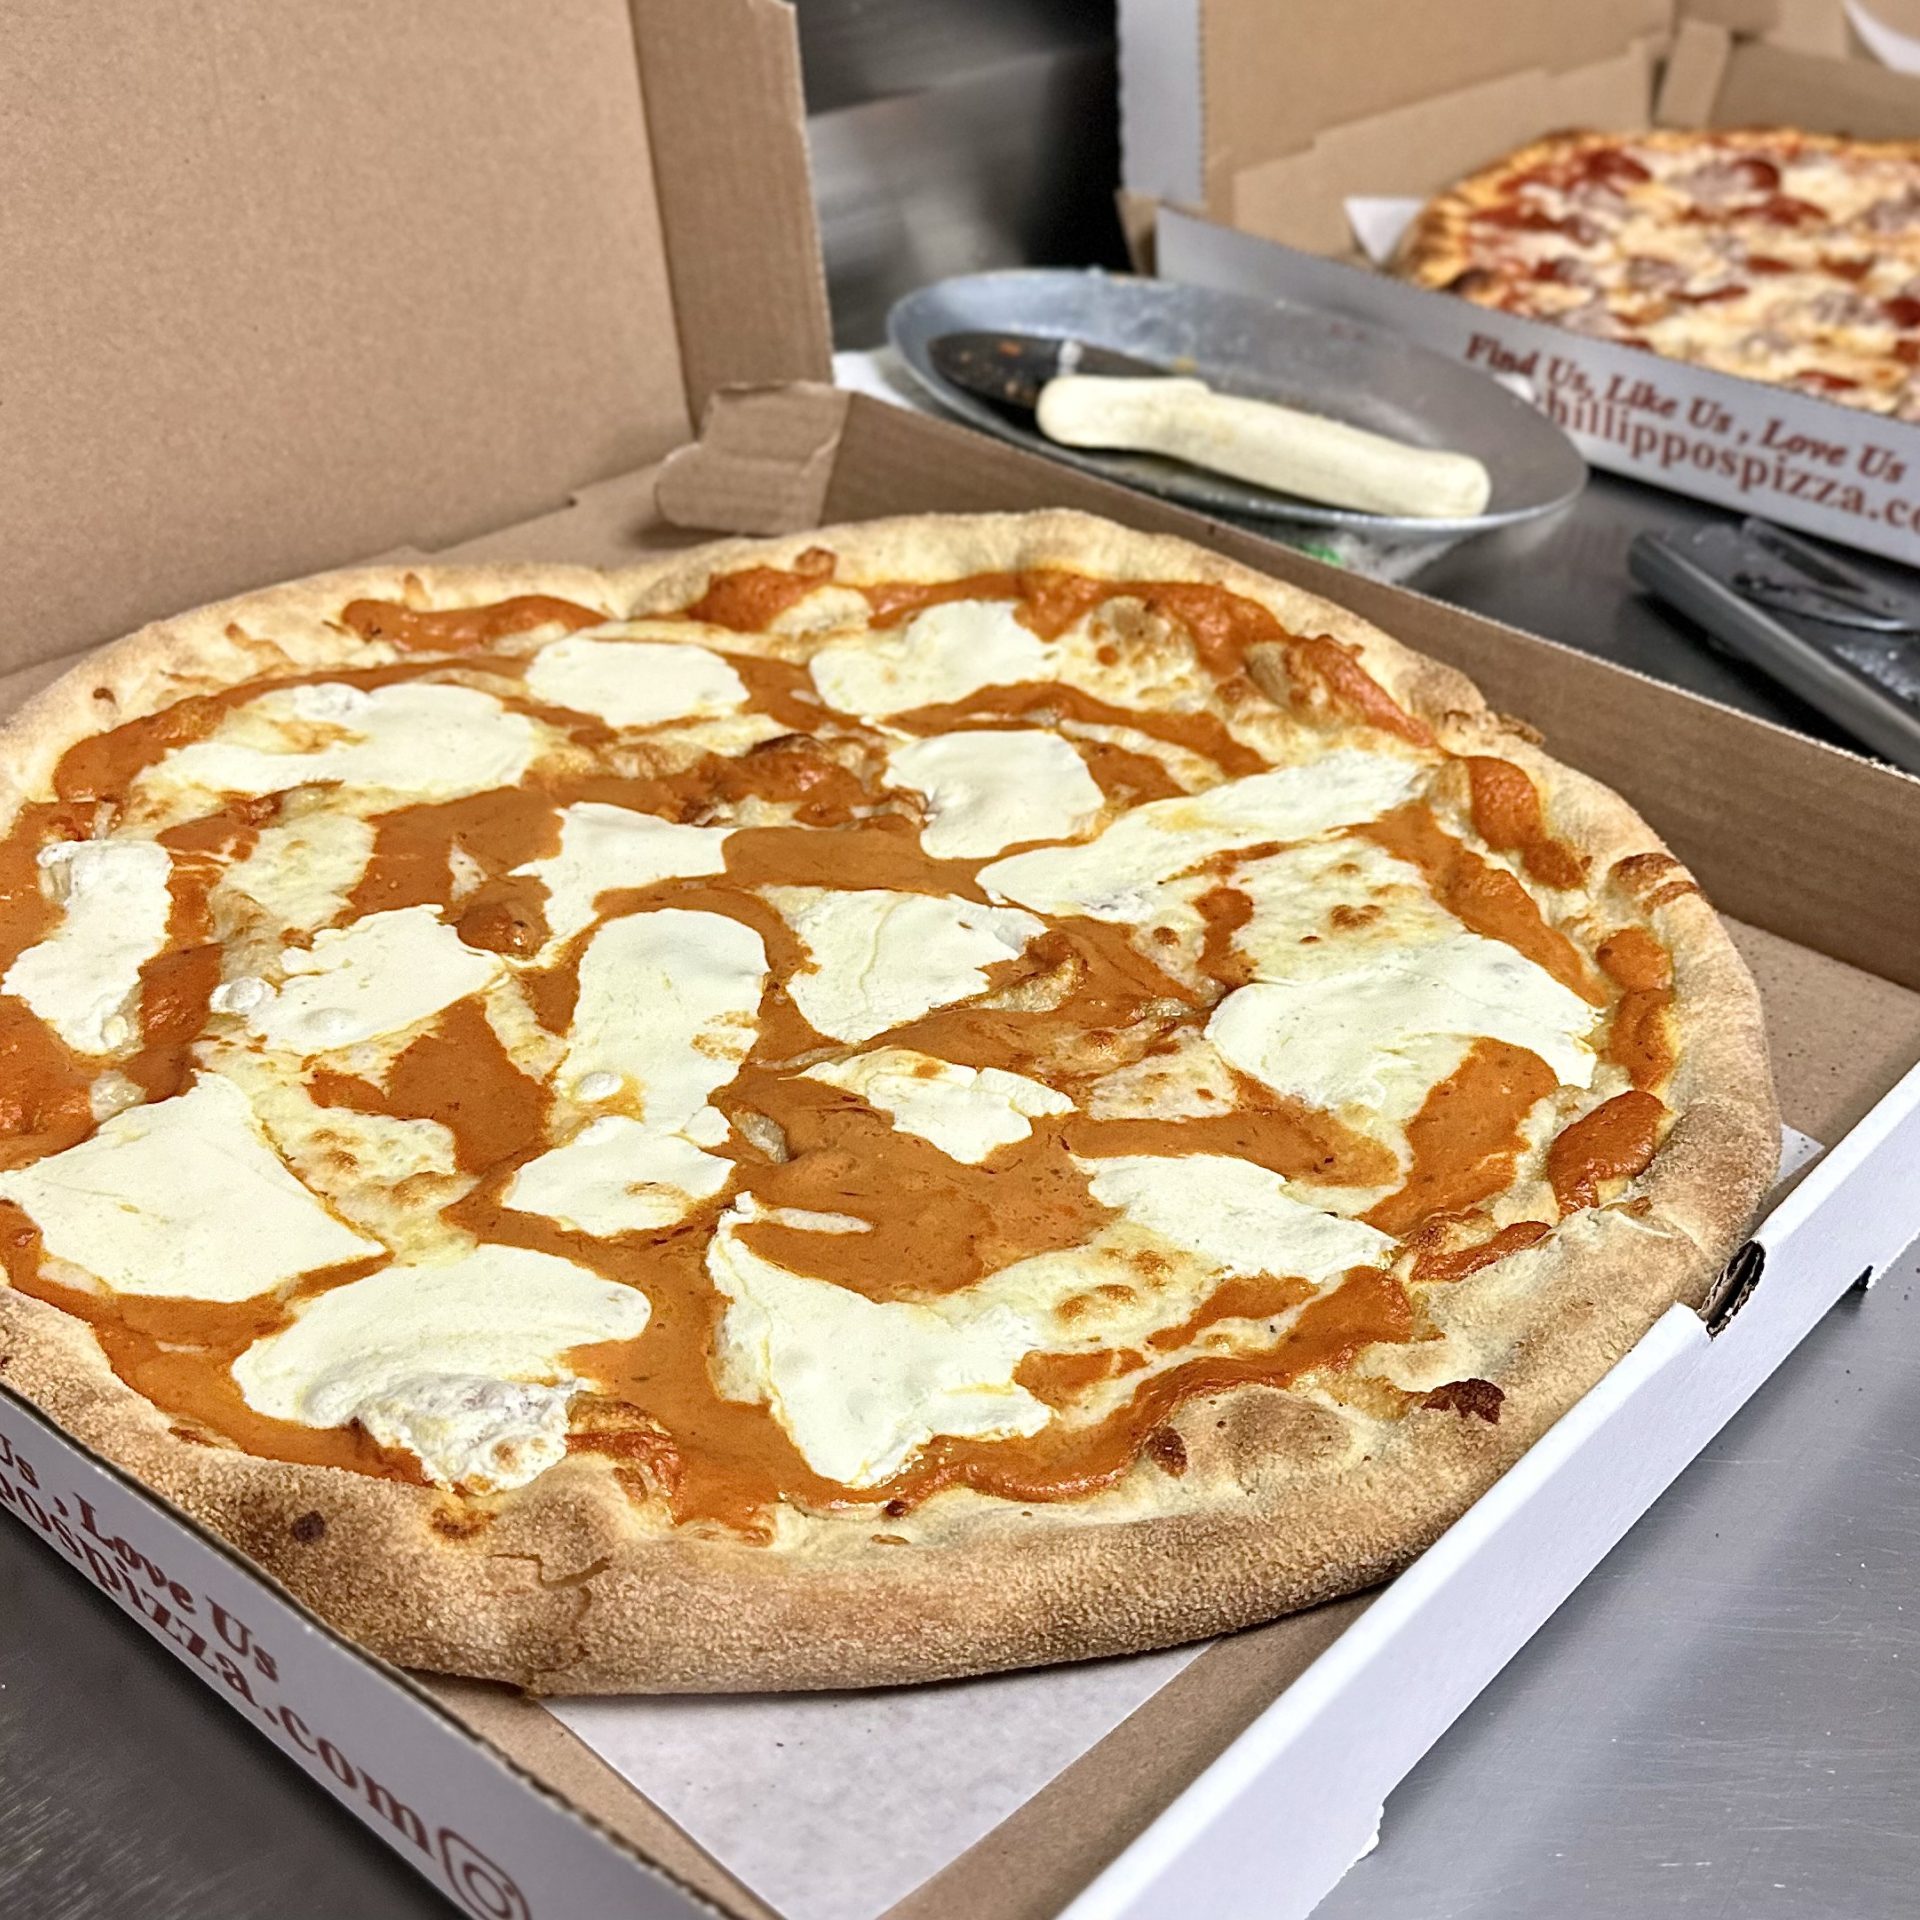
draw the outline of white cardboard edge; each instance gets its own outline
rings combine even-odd
[[[1818,397],[1769,386],[1484,307],[1457,296],[1421,288],[1377,270],[1307,252],[1162,205],[1156,218],[1158,275],[1338,313],[1378,326],[1500,377],[1552,418],[1593,465],[1911,564],[1920,563],[1920,425],[1865,413]]]
[[[1695,1312],[1677,1304],[1431,1548],[1392,1584],[1281,1696],[1068,1906],[1061,1920],[1175,1920],[1199,1912],[1214,1920],[1302,1920],[1369,1848],[1378,1808],[1415,1763],[1849,1288],[1896,1256],[1915,1234],[1906,1181],[1920,1148],[1920,1067],[1913,1068],[1770,1213],[1753,1237],[1765,1257],[1754,1297],[1712,1338]]]
[[[1715,1340],[1689,1308],[1673,1307],[1628,1354],[1065,1909],[1060,1920],[1300,1919],[1374,1843],[1386,1794],[1849,1286],[1900,1251],[1920,1221],[1901,1210],[1913,1154],[1920,1153],[1920,1067],[1914,1068],[1771,1212],[1754,1237],[1766,1254],[1759,1290]],[[353,1647],[207,1531],[64,1434],[0,1385],[0,1506],[71,1563],[399,1855],[479,1920],[525,1920],[617,1912],[636,1920],[704,1920],[709,1908],[478,1738],[394,1669]]]
[[[709,1920],[710,1911],[475,1736],[398,1673],[352,1646],[202,1528],[67,1437],[10,1391],[0,1386],[0,1506],[74,1566],[304,1771],[462,1909],[482,1920],[621,1914],[633,1920]]]
[[[1844,12],[1856,34],[1877,61],[1895,71],[1907,74],[1920,74],[1920,41],[1885,24],[1856,0],[1844,0]]]
[[[1118,0],[1118,93],[1123,186],[1127,191],[1162,200],[1197,203],[1204,199],[1204,128],[1201,0]]]

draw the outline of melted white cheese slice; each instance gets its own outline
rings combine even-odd
[[[257,999],[233,994],[238,983],[227,983],[224,1004],[245,1012],[249,1029],[271,1048],[304,1056],[337,1049],[407,1028],[489,985],[505,968],[500,956],[468,947],[429,905],[420,905],[366,916],[345,928],[320,930],[309,949],[287,948],[280,957],[286,982]]]
[[[898,626],[823,647],[813,658],[808,669],[819,695],[836,710],[867,719],[958,700],[985,687],[1057,679],[1059,657],[1034,631],[1017,620],[1008,602],[955,601],[933,605]]]
[[[635,1338],[651,1313],[644,1295],[555,1256],[513,1247],[482,1245],[451,1263],[391,1267],[303,1302],[290,1325],[255,1342],[233,1365],[233,1377],[251,1408],[270,1417],[326,1429],[357,1421],[380,1443],[412,1451],[435,1482],[486,1491],[523,1484],[559,1460],[565,1452],[567,1404],[578,1381],[565,1362],[568,1350],[588,1343]]]
[[[35,1222],[47,1251],[124,1293],[228,1302],[250,1299],[306,1272],[385,1251],[335,1220],[295,1179],[268,1146],[243,1095],[226,1080],[203,1072],[187,1094],[119,1113],[78,1146],[0,1175],[0,1197],[17,1203]]]
[[[739,1237],[738,1227],[758,1217],[845,1230],[843,1217],[762,1212],[749,1194],[724,1213],[707,1255],[708,1273],[728,1302],[720,1333],[722,1388],[728,1397],[764,1403],[814,1471],[845,1486],[870,1487],[896,1474],[936,1434],[998,1439],[1032,1434],[1048,1423],[1050,1409],[1012,1379],[1020,1360],[1039,1343],[1031,1323],[1001,1302],[983,1303],[965,1291],[931,1302],[875,1302],[830,1282],[790,1271],[756,1255]]]
[[[558,853],[515,869],[516,875],[537,878],[547,887],[546,919],[551,943],[560,943],[593,921],[597,896],[609,890],[644,887],[664,879],[716,874],[725,870],[724,847],[730,829],[686,826],[622,807],[587,801],[566,807],[561,814],[561,843]]]
[[[357,815],[321,807],[261,831],[250,854],[225,874],[219,886],[247,897],[277,928],[307,931],[321,926],[341,912],[371,859],[375,838],[372,826]]]
[[[1347,970],[1367,949],[1390,946],[1401,950],[1448,940],[1462,931],[1460,921],[1435,900],[1418,869],[1368,840],[1341,835],[1240,864],[1225,883],[1246,895],[1252,909],[1247,923],[1234,935],[1234,946],[1250,963],[1257,979],[1282,979]]]
[[[321,781],[435,800],[516,783],[532,762],[541,736],[534,722],[477,689],[435,682],[402,681],[368,691],[335,681],[270,691],[232,711],[212,738],[176,748],[141,776],[140,791],[168,797],[188,788],[215,793],[266,794]]]
[[[927,1140],[955,1160],[978,1165],[999,1148],[1031,1137],[1031,1119],[1072,1112],[1071,1099],[1036,1080],[999,1069],[976,1069],[947,1062],[913,1049],[887,1046],[840,1062],[812,1066],[803,1076],[851,1093],[885,1114],[897,1128]]]
[[[578,1084],[590,1075],[610,1075],[618,1091],[638,1092],[645,1126],[658,1134],[694,1129],[696,1137],[718,1138],[705,1123],[719,1117],[702,1111],[710,1094],[733,1078],[753,1044],[767,964],[762,940],[749,927],[724,915],[669,908],[625,916],[594,933],[580,962],[578,995],[562,1073],[577,1097],[589,1097]]]
[[[1229,995],[1211,1017],[1206,1036],[1229,1062],[1274,1089],[1330,1110],[1353,1104],[1375,1109],[1405,1107],[1409,1074],[1429,1085],[1437,1059],[1459,1059],[1459,1048],[1435,1050],[1432,1041],[1491,1038],[1538,1054],[1563,1084],[1585,1088],[1592,1080],[1596,1056],[1587,1040],[1597,1017],[1596,1009],[1506,944],[1462,931],[1444,940],[1408,951],[1376,950],[1348,969],[1293,980],[1257,981]]]
[[[1094,824],[1102,812],[1105,797],[1080,756],[1066,740],[1046,729],[981,729],[929,736],[892,750],[887,761],[888,780],[924,795],[928,817],[920,836],[925,852],[937,859],[983,857],[1020,842],[1071,838]]]
[[[1356,1267],[1380,1264],[1396,1246],[1391,1237],[1356,1221],[1329,1214],[1294,1199],[1284,1178],[1250,1163],[1226,1155],[1124,1156],[1077,1162],[1089,1174],[1092,1197],[1171,1243],[1236,1276],[1296,1276],[1320,1283]]]
[[[747,703],[747,690],[738,673],[724,658],[704,647],[669,641],[640,641],[603,637],[592,630],[549,643],[533,656],[525,675],[529,692],[544,703],[594,715],[613,727],[634,727],[732,712]],[[598,632],[619,633],[626,629],[616,626]]]
[[[0,981],[0,989],[19,997],[73,1049],[86,1054],[105,1054],[133,1037],[133,1023],[126,1010],[139,988],[141,967],[165,947],[171,910],[170,855],[151,841],[116,839],[53,843],[40,850],[39,862],[63,895],[62,917],[50,936],[21,952]]]
[[[1045,913],[1139,922],[1152,918],[1162,888],[1186,870],[1218,854],[1267,842],[1304,840],[1330,829],[1372,819],[1407,800],[1421,776],[1421,768],[1406,759],[1345,747],[1307,763],[1224,783],[1195,795],[1152,802],[1132,809],[1090,843],[1021,853],[983,868],[979,881],[991,893]]]
[[[843,891],[778,887],[766,889],[766,896],[808,948],[812,968],[795,973],[786,986],[800,1012],[819,1033],[844,1042],[861,1042],[919,1017],[934,1008],[983,993],[988,984],[984,968],[1017,957],[1045,926],[1027,913],[953,898],[877,889]]]
[[[541,1214],[567,1227],[598,1237],[655,1229],[679,1223],[702,1201],[720,1193],[733,1169],[730,1161],[703,1151],[682,1135],[658,1131],[622,1115],[605,1115],[589,1123],[577,1136],[520,1167],[504,1192],[503,1204],[515,1210]]]

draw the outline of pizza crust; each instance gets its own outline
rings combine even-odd
[[[453,606],[538,591],[633,615],[688,605],[712,576],[749,564],[781,567],[815,546],[837,553],[843,577],[912,581],[1056,565],[1103,577],[1207,581],[1262,603],[1298,634],[1331,633],[1450,749],[1513,759],[1534,778],[1552,832],[1589,857],[1602,904],[1648,925],[1673,952],[1680,1063],[1666,1097],[1678,1116],[1661,1150],[1619,1203],[1571,1216],[1543,1241],[1448,1288],[1448,1326],[1477,1345],[1504,1394],[1497,1423],[1445,1407],[1418,1406],[1395,1424],[1362,1421],[1287,1391],[1250,1387],[1187,1403],[1170,1421],[1187,1454],[1179,1476],[1144,1458],[1119,1485],[1084,1501],[1021,1508],[972,1496],[936,1500],[909,1517],[786,1524],[773,1548],[690,1532],[647,1533],[605,1462],[577,1453],[520,1491],[478,1500],[330,1468],[270,1462],[200,1440],[120,1382],[86,1326],[47,1304],[0,1287],[0,1375],[82,1441],[233,1543],[341,1630],[389,1660],[560,1692],[869,1686],[1134,1651],[1227,1631],[1385,1579],[1430,1543],[1676,1301],[1698,1306],[1773,1180],[1779,1135],[1755,988],[1716,917],[1669,858],[1652,909],[1640,905],[1636,858],[1665,852],[1624,800],[1545,754],[1463,677],[1336,606],[1175,539],[1145,536],[1071,513],[883,520],[762,543],[726,542],[661,565],[602,575],[571,568],[367,569],[269,590],[144,629],[57,682],[7,728],[6,819],[74,739],[262,667],[233,629],[297,619],[300,668],[368,662],[368,648],[327,616],[358,594]]]

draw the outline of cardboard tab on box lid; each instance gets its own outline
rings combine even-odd
[[[847,396],[828,386],[802,383],[777,387],[732,389],[715,396],[705,415],[700,440],[671,454],[659,470],[656,504],[663,519],[684,528],[723,529],[740,534],[773,535],[819,525],[846,411]]]

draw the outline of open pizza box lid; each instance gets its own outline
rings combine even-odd
[[[1524,143],[1571,128],[1792,126],[1873,140],[1920,136],[1920,78],[1864,59],[1821,55],[1778,41],[1784,0],[1600,0],[1573,9],[1550,0],[1466,0],[1444,8],[1371,0],[1316,15],[1311,32],[1277,32],[1258,0],[1120,0],[1123,207],[1136,256],[1163,275],[1346,314],[1494,371],[1553,416],[1593,464],[1911,563],[1920,559],[1920,425],[1869,414],[1828,397],[1735,377],[1411,285],[1381,270],[1424,200]]]
[[[12,31],[0,84],[0,382],[6,433],[0,472],[0,669],[17,672],[184,607],[406,546],[430,548],[561,508],[582,491],[633,476],[691,437],[706,399],[721,383],[825,377],[831,351],[790,10],[776,0],[498,0],[479,15],[458,0],[266,10],[231,0],[190,7],[166,0],[104,25],[97,8],[60,8]],[[627,485],[617,517],[638,542],[647,498]]]
[[[717,394],[729,381],[784,381],[823,370],[828,337],[811,226],[790,18],[773,0],[500,0],[481,35],[454,0],[316,18],[220,1],[176,18],[163,8],[110,46],[82,20],[39,26],[0,81],[10,274],[0,287],[8,437],[0,698],[14,700],[80,650],[180,605],[383,551],[615,564],[702,527],[763,533],[891,512],[1070,505],[1193,537],[1325,594],[1474,673],[1492,697],[1642,806],[1733,915],[1768,996],[1788,1118],[1830,1149],[1771,1214],[1740,1272],[1763,1282],[1717,1338],[1677,1307],[1527,1459],[1395,1585],[1199,1650],[938,1688],[792,1702],[615,1700],[557,1714],[499,1688],[401,1675],[354,1651],[232,1552],[0,1389],[0,1501],[465,1910],[487,1916],[721,1911],[748,1920],[975,1920],[1304,1913],[1367,1843],[1382,1796],[1844,1288],[1912,1235],[1914,1203],[1889,1170],[1920,1136],[1920,1084],[1895,1085],[1920,1046],[1920,946],[1903,865],[1920,834],[1920,785],[1516,633],[1366,581],[944,425],[803,384]]]

